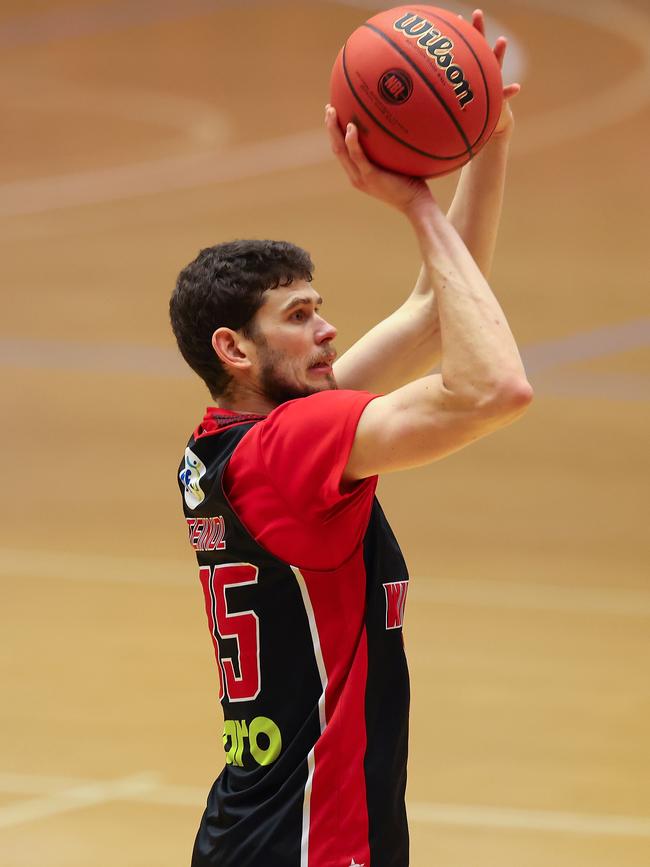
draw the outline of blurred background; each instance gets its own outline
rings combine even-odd
[[[175,472],[186,441],[210,399],[202,384],[178,359],[168,323],[167,304],[177,273],[202,247],[237,236],[290,239],[312,252],[326,317],[339,326],[339,351],[403,300],[419,272],[415,242],[401,217],[351,189],[330,154],[322,125],[331,64],[346,35],[373,13],[396,3],[176,0],[3,0],[0,10],[1,139],[0,206],[2,436],[6,490],[0,520],[1,620],[0,863],[9,867],[176,867],[187,864],[206,793],[223,764],[216,670],[195,566],[181,515]],[[650,862],[650,588],[648,578],[647,488],[649,344],[647,225],[650,46],[650,14],[645,0],[495,0],[485,7],[491,41],[502,32],[510,38],[505,77],[523,82],[493,284],[523,349],[537,399],[522,422],[431,467],[385,479],[379,493],[412,570],[405,633],[413,690],[409,794],[413,867],[646,867]],[[433,185],[441,203],[450,202],[456,175]],[[472,7],[445,3],[468,18]]]

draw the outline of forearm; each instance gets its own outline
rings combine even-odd
[[[361,388],[384,393],[393,390],[431,370],[440,362],[442,346],[435,276],[425,262],[421,268],[414,288],[406,302],[393,314],[370,331],[338,361],[337,377],[340,387]],[[448,215],[449,222],[456,230],[468,252],[485,278],[490,276],[503,200],[510,131],[488,142],[482,151],[463,169]],[[499,307],[501,318],[506,321]]]
[[[395,312],[375,326],[350,348],[334,365],[338,387],[368,390],[380,393],[387,393],[428,372],[437,364],[440,354],[440,333],[436,302],[433,292],[418,291],[418,283],[409,297]]]
[[[448,219],[457,231],[485,278],[490,276],[501,215],[512,127],[500,134],[493,136],[479,153],[463,168],[453,200],[448,212]]]
[[[515,341],[502,310],[473,257],[469,253],[458,233],[442,213],[436,203],[432,201],[420,203],[406,213],[418,239],[427,277],[436,294],[442,347],[441,370],[444,385],[450,392],[465,399],[481,401],[490,398],[511,384],[525,382],[525,373]]]
[[[336,364],[337,379],[341,387],[389,391],[431,369],[439,361],[441,345],[452,353],[445,364],[448,379],[455,380],[454,370],[462,367],[461,348],[453,349],[455,332],[461,325],[453,307],[463,301],[485,306],[481,294],[474,296],[479,277],[492,300],[487,309],[505,323],[505,318],[480,272],[488,273],[496,239],[496,230],[501,208],[509,132],[495,136],[465,171],[451,209],[451,216],[462,236],[462,240],[434,203],[425,181],[384,172],[369,162],[358,141],[358,131],[354,125],[349,126],[344,136],[338,128],[334,110],[328,106],[326,117],[333,149],[356,188],[370,194],[396,208],[411,218],[420,244],[424,264],[412,293],[404,304],[351,348]],[[446,291],[445,314],[447,337],[441,344],[442,318],[439,294],[444,285],[441,279],[449,268],[453,284],[459,286],[459,297],[455,302]],[[474,360],[480,367],[479,346]],[[468,351],[471,357],[471,339],[467,337]]]
[[[509,148],[511,135],[509,131],[499,136],[491,139],[482,151],[469,163],[462,170],[455,194],[447,215],[450,222],[457,232],[484,276],[488,279],[491,272],[502,208]],[[426,267],[422,265],[412,297],[429,295],[433,302],[436,320],[438,316],[434,290]],[[434,346],[430,345],[431,352],[429,369],[438,363],[440,354],[439,325],[436,321],[437,339]]]

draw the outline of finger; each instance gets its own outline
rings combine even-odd
[[[336,111],[333,107],[328,105],[326,108],[326,115],[325,119],[331,147],[332,151],[339,161],[349,178],[354,184],[359,180],[359,173],[349,156],[344,136],[339,126],[337,119]]]
[[[514,97],[519,93],[521,89],[521,85],[518,83],[514,83],[507,86],[503,88],[503,97],[504,101],[507,101]]]
[[[485,35],[485,27],[484,14],[481,9],[475,9],[472,14],[472,26],[476,28],[484,37]]]
[[[352,161],[360,175],[366,175],[374,169],[373,165],[367,158],[359,140],[358,130],[355,124],[349,123],[346,130],[345,141],[348,152]]]
[[[337,155],[342,152],[346,153],[344,137],[337,120],[336,110],[331,106],[327,106],[325,114],[325,123],[332,148]]]
[[[507,41],[506,37],[500,36],[496,41],[493,50],[496,58],[499,64],[500,68],[502,68],[505,54],[507,47]]]

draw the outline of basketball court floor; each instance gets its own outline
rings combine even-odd
[[[0,9],[2,158],[0,165],[1,370],[5,494],[0,509],[1,632],[0,863],[5,867],[180,867],[186,865],[206,793],[223,762],[216,670],[196,570],[180,514],[175,468],[209,396],[178,359],[167,321],[167,301],[178,271],[201,247],[238,236],[290,239],[312,252],[325,315],[339,327],[339,351],[403,300],[419,271],[415,244],[400,216],[351,189],[329,151],[321,121],[331,63],[346,35],[382,5],[359,2],[224,2],[210,0],[5,0]],[[485,8],[492,33],[511,36],[508,73],[523,83],[493,285],[523,348],[536,399],[522,422],[435,465],[382,480],[379,495],[412,569],[404,635],[413,676],[409,792],[413,867],[646,867],[650,862],[650,590],[648,579],[647,482],[649,365],[647,167],[650,13],[644,0],[496,0]],[[451,201],[453,177],[433,185],[442,203]]]

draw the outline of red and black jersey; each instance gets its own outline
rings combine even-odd
[[[374,494],[376,477],[347,487],[341,481],[360,414],[373,396],[362,392],[329,391],[283,404],[264,418],[211,408],[188,444],[179,473],[189,539],[198,559],[207,616],[217,661],[224,726],[225,767],[211,789],[194,847],[192,867],[351,867],[407,867],[408,835],[405,808],[409,683],[401,630],[408,582],[407,570],[397,543]]]

